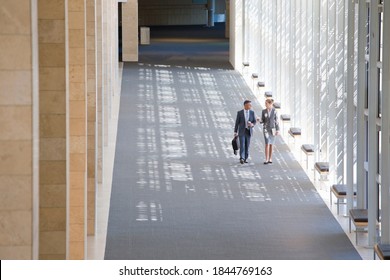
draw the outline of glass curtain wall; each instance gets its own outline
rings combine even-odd
[[[390,187],[389,137],[390,113],[390,58],[390,1],[379,0],[234,0],[230,2],[237,8],[230,14],[235,25],[232,30],[238,31],[231,41],[232,50],[241,51],[232,62],[236,69],[241,72],[251,88],[250,77],[253,73],[259,73],[259,81],[264,81],[266,91],[271,91],[275,100],[281,103],[281,113],[291,115],[291,126],[302,128],[302,142],[315,145],[315,161],[329,162],[329,184],[345,184],[349,187],[348,208],[368,209],[369,227],[368,244],[372,246],[379,241],[390,243],[390,211],[389,207]],[[351,190],[357,190],[357,200],[353,199]],[[249,62],[249,67],[243,71],[242,62]]]

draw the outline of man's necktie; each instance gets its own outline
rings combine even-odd
[[[246,110],[246,128],[250,128],[248,127],[249,115],[249,110]]]

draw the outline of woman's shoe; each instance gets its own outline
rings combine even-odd
[[[266,161],[265,160],[264,165],[266,165],[270,162]]]
[[[273,164],[273,162],[272,161],[268,161],[268,164]]]

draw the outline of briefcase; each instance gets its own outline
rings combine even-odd
[[[232,142],[232,146],[234,154],[237,155],[237,150],[239,149],[239,145],[238,140],[239,142],[238,136],[237,136],[233,138]]]

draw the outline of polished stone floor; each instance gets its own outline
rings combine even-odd
[[[260,113],[261,108],[240,74],[230,69],[227,59],[228,45],[225,39],[199,36],[193,39],[171,36],[162,36],[141,50],[140,63],[126,63],[123,70],[122,89],[106,246],[105,259],[360,259],[359,255],[343,230],[282,138],[278,138],[273,166],[263,166],[263,141],[260,127],[256,128],[251,147],[251,160],[249,164],[240,165],[230,146],[236,112],[241,108],[244,99],[253,99],[255,112]],[[196,44],[203,45],[202,50]]]

